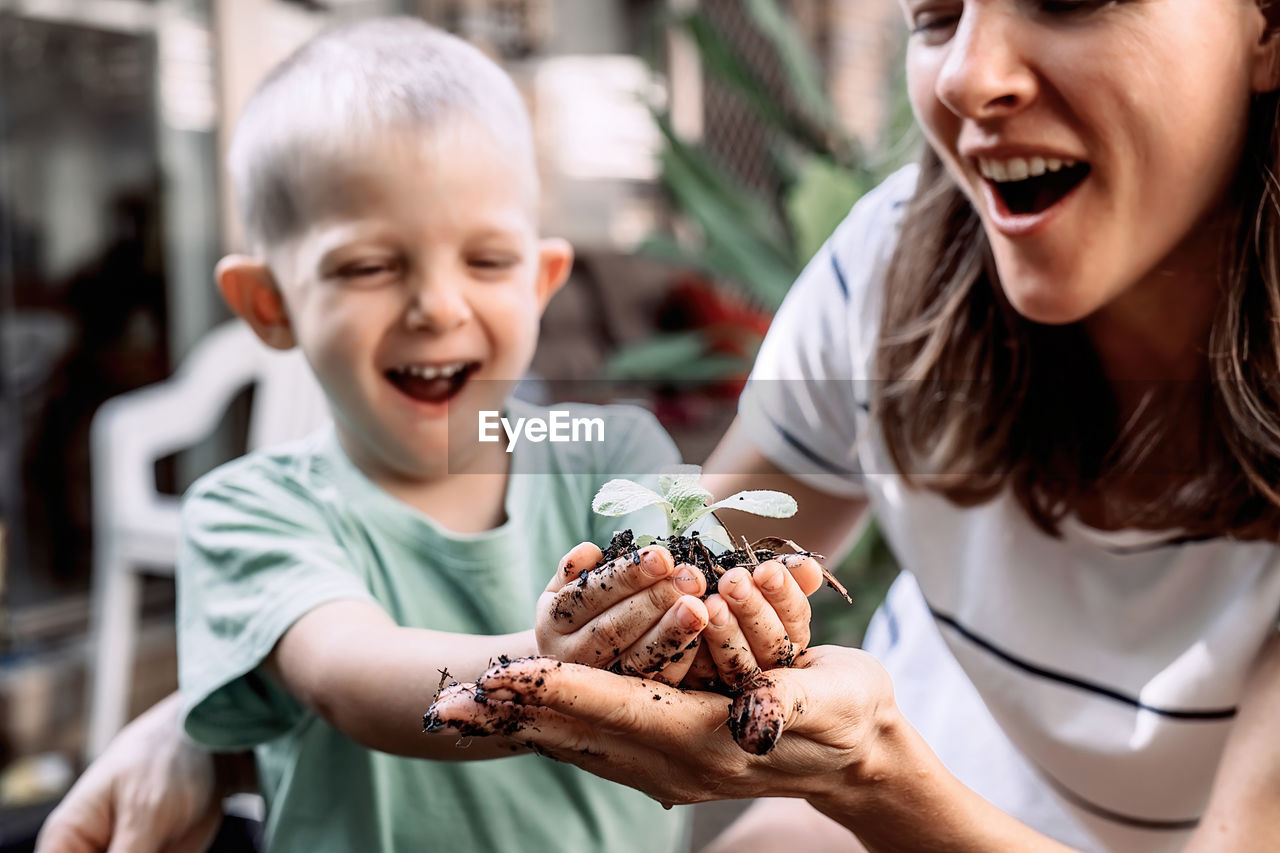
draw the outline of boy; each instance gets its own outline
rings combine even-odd
[[[547,572],[575,542],[606,540],[618,519],[593,520],[589,502],[597,486],[615,474],[653,472],[677,459],[674,446],[652,418],[628,408],[587,409],[606,423],[604,443],[478,442],[478,413],[497,409],[514,418],[547,414],[505,398],[531,361],[541,309],[567,276],[572,254],[566,243],[536,236],[537,184],[528,118],[513,84],[477,50],[416,20],[372,21],[323,34],[276,70],[249,103],[229,155],[252,256],[230,256],[218,264],[217,282],[229,305],[272,347],[301,346],[330,402],[334,427],[308,440],[232,462],[197,482],[183,504],[184,541],[178,565],[180,673],[185,729],[196,741],[218,751],[255,748],[260,784],[268,802],[267,845],[272,851],[478,850],[672,850],[682,841],[680,818],[639,794],[526,752],[514,741],[479,740],[459,750],[457,737],[423,734],[420,720],[442,678],[475,679],[495,657],[536,654],[532,615]],[[648,601],[668,612],[647,635],[686,645],[707,623],[700,578],[684,575],[652,585]],[[618,649],[579,630],[556,638],[558,653],[643,669],[649,641]],[[675,574],[661,549],[645,553],[643,567],[656,578]]]

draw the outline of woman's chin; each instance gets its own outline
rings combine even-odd
[[[1084,319],[1097,310],[1096,300],[1083,298],[1064,289],[1022,289],[1005,287],[1006,297],[1016,312],[1029,321],[1043,325],[1060,326],[1078,322]]]

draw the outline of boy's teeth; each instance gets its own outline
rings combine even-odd
[[[1077,161],[1070,159],[1044,158],[1036,156],[1029,158],[1011,158],[999,160],[979,157],[978,163],[980,172],[985,178],[997,182],[1007,182],[1018,181],[1041,176],[1049,172],[1055,172],[1076,166]]]
[[[447,365],[406,365],[398,368],[399,371],[419,378],[428,380],[440,378],[451,378],[466,366],[465,361]]]

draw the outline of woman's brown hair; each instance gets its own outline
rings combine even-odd
[[[1148,389],[1137,415],[1123,415],[1080,324],[1052,327],[1027,321],[1004,299],[978,215],[931,149],[924,152],[918,181],[887,276],[875,370],[874,412],[894,465],[910,485],[931,489],[964,506],[988,501],[1007,487],[1041,529],[1055,534],[1063,517],[1102,495],[1136,495],[1110,516],[1126,526],[1183,530],[1185,535],[1275,539],[1280,526],[1280,179],[1280,94],[1256,96],[1245,148],[1232,191],[1237,212],[1224,253],[1219,297],[1209,339],[1205,383]],[[1151,456],[1152,449],[1194,435],[1192,446],[1176,449],[1177,466]],[[1143,474],[1138,489],[1132,475]]]

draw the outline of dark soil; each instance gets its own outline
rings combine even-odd
[[[688,565],[701,570],[706,579],[706,590],[703,595],[704,599],[716,590],[719,577],[734,568],[743,567],[750,569],[764,562],[793,554],[823,559],[822,555],[806,551],[788,540],[768,537],[749,544],[743,539],[744,548],[723,552],[717,556],[695,532],[692,536],[658,537],[656,543],[665,547],[671,552],[676,565]],[[615,534],[595,569],[629,555],[635,563],[639,563],[639,550],[635,544],[633,532],[629,528]],[[838,592],[848,601],[853,603],[847,591],[839,581],[824,568],[823,572],[827,585]],[[586,584],[587,571],[580,576],[580,582]],[[792,549],[788,551],[776,550],[788,546]]]

